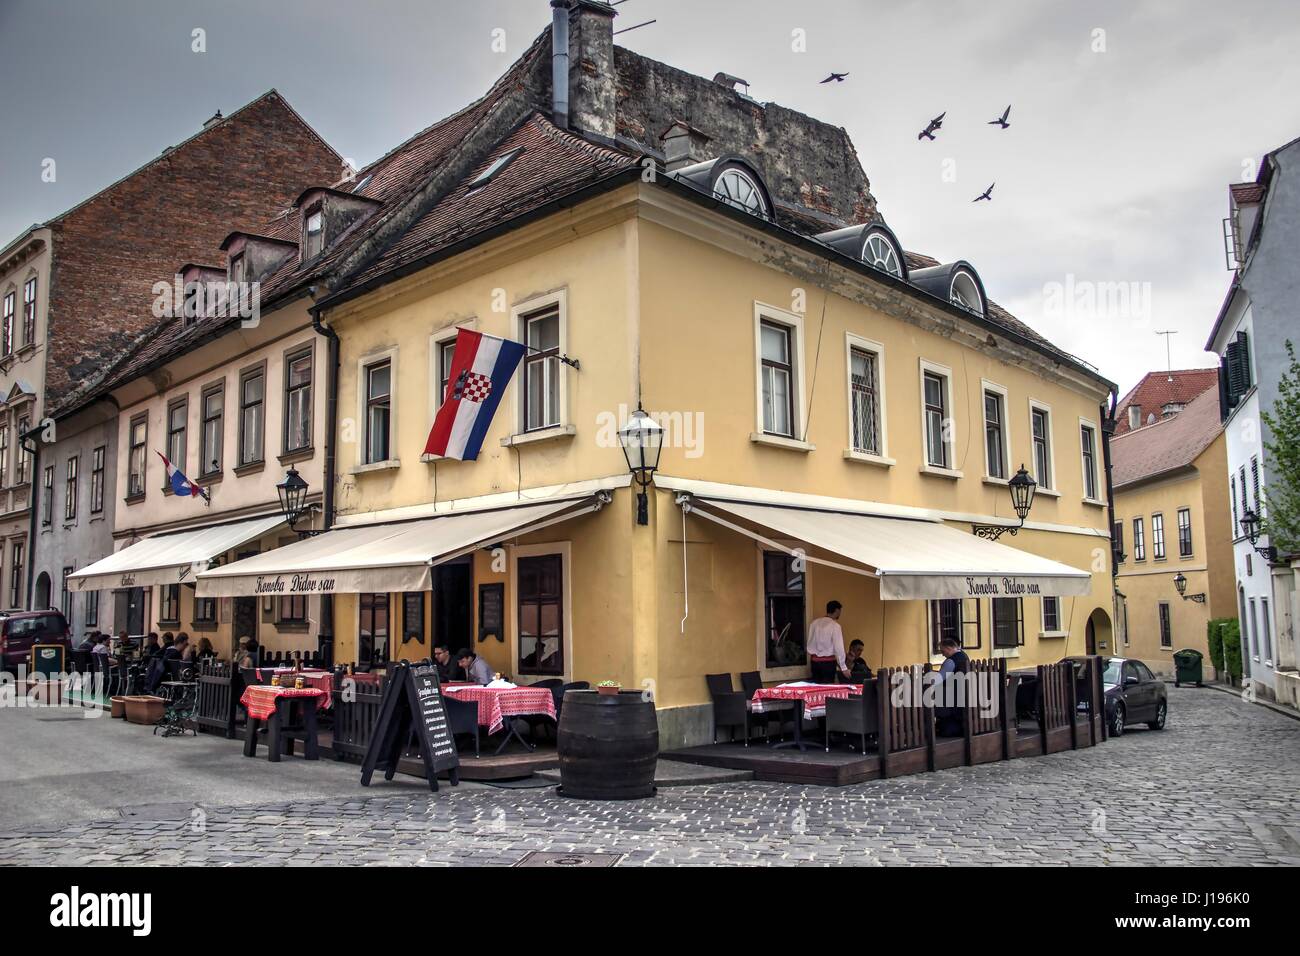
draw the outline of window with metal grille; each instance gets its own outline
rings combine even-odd
[[[1050,633],[1061,631],[1060,599],[1055,596],[1044,596],[1042,600],[1042,631]]]
[[[850,393],[851,397],[853,450],[871,454],[880,454],[878,398],[877,393],[877,354],[855,346],[850,353]]]

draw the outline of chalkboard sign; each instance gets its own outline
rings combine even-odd
[[[48,678],[58,675],[64,671],[64,647],[60,645],[34,644],[31,648],[31,671],[36,674],[40,674]]]
[[[498,583],[479,585],[479,642],[486,640],[488,636],[495,636],[499,642],[504,642],[504,583]]]
[[[369,787],[374,770],[383,769],[387,781],[395,775],[404,748],[413,735],[417,741],[431,791],[438,791],[437,776],[447,770],[453,787],[458,784],[458,756],[446,715],[436,666],[426,660],[419,663],[400,662],[392,671],[385,686],[378,716],[363,763],[361,784]]]

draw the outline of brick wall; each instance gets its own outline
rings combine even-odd
[[[239,229],[255,230],[308,186],[333,183],[341,177],[341,158],[309,129],[276,92],[271,92],[54,221],[54,263],[47,331],[46,397],[55,401],[156,321],[152,313],[154,282],[170,279],[183,262],[225,264],[217,246],[229,232]]]

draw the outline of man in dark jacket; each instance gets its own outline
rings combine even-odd
[[[954,638],[944,638],[940,643],[940,652],[945,659],[940,668],[936,685],[938,702],[945,706],[936,706],[937,734],[942,737],[962,736],[964,732],[962,710],[957,704],[964,704],[966,688],[959,686],[965,678],[954,675],[965,675],[969,669],[969,658]]]

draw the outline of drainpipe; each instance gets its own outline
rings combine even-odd
[[[1114,616],[1112,627],[1112,642],[1118,645],[1118,639],[1120,619],[1119,608],[1119,600],[1116,596],[1118,567],[1115,557],[1114,543],[1115,513],[1112,469],[1111,440],[1116,428],[1115,416],[1117,400],[1116,392],[1112,390],[1109,395],[1109,410],[1104,402],[1100,407],[1103,459],[1106,488],[1109,531],[1111,537],[1110,560],[1112,583],[1112,605]],[[1118,646],[1111,648],[1112,654],[1118,651]]]
[[[36,494],[38,487],[37,476],[40,472],[40,443],[34,440],[31,436],[40,434],[43,428],[40,425],[19,436],[21,448],[28,449],[27,442],[31,440],[31,472],[29,479],[29,532],[26,560],[27,564],[27,573],[25,605],[28,610],[32,609],[36,560],[37,524],[38,509],[43,505],[42,496]]]
[[[332,526],[335,514],[336,458],[336,443],[340,350],[340,341],[336,332],[321,321],[319,307],[313,306],[310,310],[313,329],[327,340],[327,395],[326,426],[324,438],[323,497],[323,530],[328,531]],[[334,627],[334,595],[324,596],[321,607],[322,620],[318,641],[323,644],[328,637],[328,648],[320,647],[327,666],[333,666]],[[311,291],[315,295],[314,287]]]

